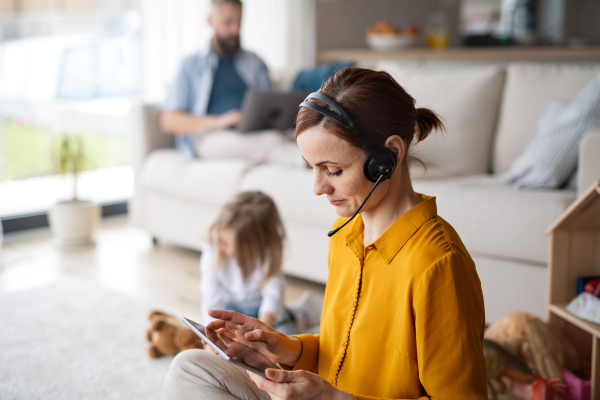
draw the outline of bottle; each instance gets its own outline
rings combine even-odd
[[[444,10],[439,10],[429,17],[426,27],[426,43],[429,48],[446,48],[449,44],[449,25],[447,16]]]

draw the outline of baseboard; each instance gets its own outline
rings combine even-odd
[[[4,234],[49,226],[48,215],[47,211],[6,217],[1,217],[2,225],[2,229]],[[126,214],[128,213],[128,200],[121,200],[123,201],[118,201],[101,204],[101,215],[103,218],[115,215]]]

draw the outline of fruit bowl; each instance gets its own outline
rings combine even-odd
[[[393,26],[385,20],[379,20],[377,23],[367,29],[366,34],[366,41],[368,46],[373,49],[381,51],[392,50],[414,46],[418,44],[418,38],[419,28],[415,25],[408,25],[400,29]]]
[[[418,37],[413,35],[409,36],[401,34],[383,34],[369,33],[366,37],[366,41],[368,46],[373,49],[379,51],[394,50],[402,48],[412,47],[418,45]]]

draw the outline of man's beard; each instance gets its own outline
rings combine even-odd
[[[240,48],[240,40],[239,35],[225,38],[226,37],[221,37],[215,34],[216,43],[223,56],[230,57],[234,56]]]

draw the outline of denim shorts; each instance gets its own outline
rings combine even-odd
[[[234,311],[247,316],[254,318],[258,318],[259,311],[260,307],[260,305],[251,307],[247,307],[241,306],[237,304],[228,303],[225,305],[225,309],[228,310]]]

